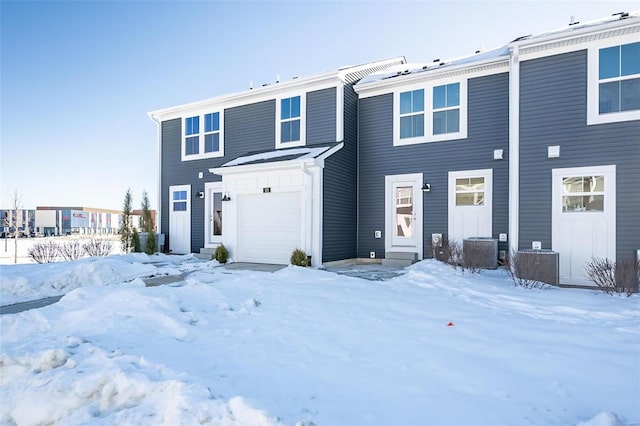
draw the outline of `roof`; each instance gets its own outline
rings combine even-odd
[[[576,22],[554,30],[535,35],[527,35],[519,37],[504,45],[487,51],[479,51],[472,55],[451,59],[442,60],[436,59],[429,63],[411,63],[396,65],[369,75],[360,80],[355,86],[356,90],[371,83],[411,75],[434,72],[451,67],[462,66],[469,64],[476,64],[509,58],[510,48],[517,44],[527,44],[545,40],[566,37],[580,31],[587,31],[607,24],[624,20],[630,20],[635,21],[640,20],[640,11],[633,12],[616,14],[612,16],[582,23]]]
[[[149,117],[155,121],[178,117],[186,110],[195,110],[212,105],[222,105],[229,107],[258,102],[262,100],[271,99],[277,96],[278,92],[303,87],[307,90],[321,86],[327,86],[343,83],[351,83],[370,72],[380,70],[399,63],[406,63],[405,58],[402,56],[354,66],[343,66],[336,70],[300,77],[295,77],[291,80],[282,82],[278,81],[272,84],[265,84],[261,86],[238,92],[215,97],[149,112]]]
[[[326,145],[302,147],[263,151],[259,151],[251,152],[236,158],[219,167],[223,168],[244,165],[262,164],[295,160],[306,160],[315,159],[327,153],[333,148],[342,144],[342,142],[336,142]]]

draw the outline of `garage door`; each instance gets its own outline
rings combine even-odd
[[[247,262],[283,264],[288,264],[293,250],[301,247],[301,226],[302,222],[301,205],[301,192],[288,192],[284,193],[267,193],[238,195],[238,252],[236,261]]]

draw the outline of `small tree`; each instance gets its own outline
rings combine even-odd
[[[122,226],[120,230],[121,236],[120,238],[122,250],[125,254],[129,252],[131,247],[132,227],[132,198],[130,189],[127,190],[124,200],[122,218]]]
[[[153,219],[150,208],[150,204],[147,192],[143,190],[142,197],[142,201],[141,205],[142,213],[142,228],[144,232],[154,233],[155,229],[155,226],[153,222]]]
[[[139,234],[137,228],[134,227],[132,232],[131,245],[134,252],[141,252],[141,243]]]
[[[221,243],[215,250],[212,256],[212,259],[216,259],[219,263],[224,264],[227,262],[228,258],[228,251],[225,246]]]
[[[17,263],[18,243],[18,239],[20,235],[18,231],[18,214],[21,207],[20,197],[16,189],[12,197],[13,211],[13,219],[14,241],[14,263]]]
[[[299,249],[295,249],[292,253],[290,260],[290,262],[292,265],[305,267],[310,265],[309,264],[307,255],[303,250]]]

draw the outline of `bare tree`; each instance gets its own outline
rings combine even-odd
[[[18,229],[18,221],[17,221],[19,209],[22,207],[21,198],[18,193],[17,189],[16,189],[11,199],[13,207],[13,219],[14,241],[14,263],[17,263],[18,243],[19,234]]]
[[[63,243],[59,248],[59,254],[67,261],[72,261],[80,259],[85,253],[85,250],[79,240],[73,240]]]
[[[28,253],[31,258],[35,261],[40,264],[45,263],[50,263],[55,262],[59,252],[61,254],[60,247],[57,243],[52,240],[48,239],[44,241],[39,241],[34,244],[29,248]]]

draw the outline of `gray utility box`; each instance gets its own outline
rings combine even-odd
[[[493,269],[497,268],[498,256],[498,239],[479,237],[473,237],[463,239],[463,260],[464,266],[486,269]]]
[[[516,253],[517,259],[515,259],[516,264],[514,265],[516,274],[519,278],[538,281],[557,286],[559,283],[559,253],[548,249],[527,249],[521,250]]]

